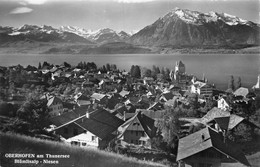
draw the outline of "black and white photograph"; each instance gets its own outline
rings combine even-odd
[[[0,0],[0,167],[260,167],[260,0],[255,0]]]

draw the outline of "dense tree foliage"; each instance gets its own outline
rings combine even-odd
[[[141,77],[141,73],[140,66],[136,65],[132,65],[130,72],[131,76],[136,78],[140,78]]]
[[[36,129],[41,130],[46,126],[46,122],[48,117],[49,110],[47,107],[47,102],[46,100],[28,99],[19,109],[17,112],[17,117],[22,120],[29,123],[31,129]]]
[[[231,89],[233,92],[235,88],[234,82],[234,78],[233,75],[231,75],[228,82],[228,89]]]

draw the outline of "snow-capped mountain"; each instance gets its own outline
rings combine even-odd
[[[201,45],[220,45],[243,44],[259,44],[259,35],[260,29],[258,25],[250,21],[244,20],[238,17],[223,13],[220,14],[215,12],[203,13],[195,11],[186,10],[176,8],[164,16],[160,18],[152,24],[144,28],[130,38],[130,42],[137,44],[148,45],[159,45],[163,46],[168,45],[188,46]]]
[[[18,28],[6,27],[0,27],[0,43],[13,42],[23,41],[42,42],[72,42],[89,43],[93,43],[88,40],[84,38],[73,33],[61,31],[50,26],[42,25],[44,26],[30,25],[26,24]]]
[[[121,42],[129,38],[130,36],[130,35],[123,31],[119,32],[119,33],[111,29],[107,28],[95,30],[96,31],[90,30],[86,30],[78,27],[70,26],[61,26],[60,29],[61,31],[73,33],[83,37],[91,41],[98,43],[102,43],[117,42]]]

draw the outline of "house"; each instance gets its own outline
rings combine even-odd
[[[47,103],[47,107],[48,107],[50,111],[49,114],[50,116],[54,116],[61,115],[63,112],[63,104],[61,100],[62,99],[57,98],[59,97],[53,96],[48,96],[47,98],[48,102]]]
[[[166,92],[168,93],[163,93],[159,99],[161,102],[165,102],[171,99],[173,99],[174,95],[170,92]]]
[[[213,86],[208,84],[209,83],[199,82],[201,81],[196,81],[195,83],[191,85],[191,93],[200,94],[198,95],[203,95],[206,99],[210,97],[211,95],[212,97],[213,91]]]
[[[74,96],[75,102],[79,105],[77,106],[90,105],[91,104],[90,97],[87,96],[81,93],[78,93],[78,94]]]
[[[143,84],[146,85],[148,84],[149,85],[153,83],[154,82],[154,78],[150,77],[144,77],[143,80]]]
[[[178,104],[178,98],[179,97],[175,96],[173,98],[165,102],[164,105],[166,107],[176,107]]]
[[[221,97],[221,98],[217,100],[217,106],[219,109],[226,110],[230,109],[231,106],[230,105],[227,101],[225,97]]]
[[[123,90],[120,92],[119,91],[119,95],[124,98],[128,96],[130,93],[129,91]]]
[[[145,115],[140,112],[137,112],[133,117],[129,119],[123,124],[118,128],[119,133],[118,138],[120,141],[122,145],[131,145],[142,146],[146,147],[151,148],[151,143],[148,141],[150,140],[155,136],[156,130],[155,126],[154,125],[154,120],[151,118]]]
[[[92,100],[97,103],[102,104],[106,104],[107,100],[107,96],[104,94],[97,93],[93,93],[91,96]]]
[[[118,118],[107,111],[103,109],[98,109],[91,111],[85,107],[81,107],[71,112],[68,112],[56,117],[50,119],[51,122],[57,127],[52,130],[66,139],[66,141],[73,145],[83,146],[81,147],[89,146],[102,149],[106,148],[108,144],[112,139],[116,137],[118,127],[124,123],[124,121]]]
[[[178,147],[178,151],[176,161],[178,161],[179,167],[193,167],[202,166],[209,167],[207,166],[216,167],[220,167],[226,163],[231,164],[237,166],[242,165],[246,166],[250,166],[250,165],[244,154],[242,152],[233,142],[225,138],[222,133],[208,127],[200,130],[183,138],[179,139]]]

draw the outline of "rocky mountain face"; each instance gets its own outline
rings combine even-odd
[[[5,27],[0,27],[0,44],[6,43],[19,42],[23,41],[38,42],[59,42],[78,43],[76,42],[90,44],[94,43],[82,37],[70,32],[61,31],[50,26],[45,26],[27,25],[27,24],[19,28]]]
[[[176,8],[164,16],[160,18],[152,24],[144,28],[132,36],[129,41],[131,43],[140,45],[157,46],[218,46],[241,45],[259,45],[259,35],[260,29],[258,25],[252,22],[224,13],[220,14],[215,12],[204,13]]]

